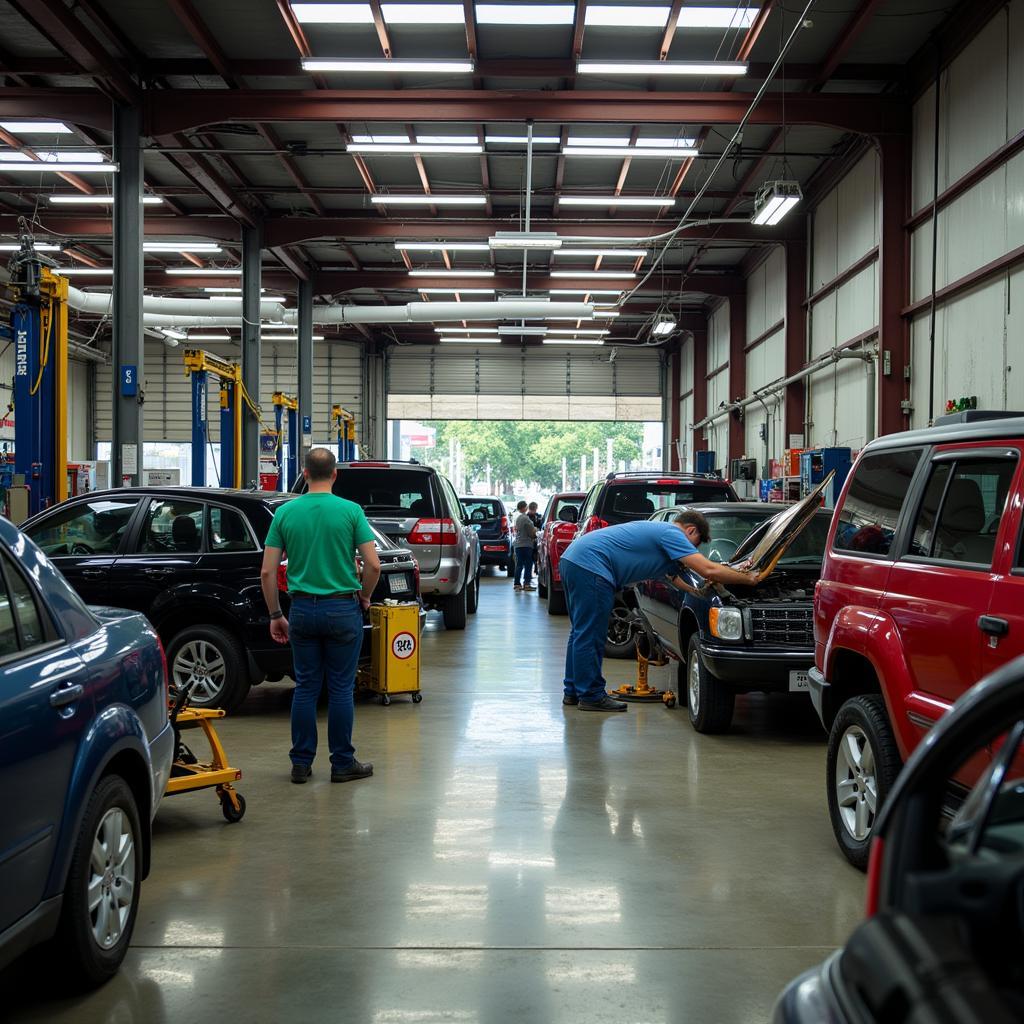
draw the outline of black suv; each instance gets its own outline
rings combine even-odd
[[[232,710],[242,703],[252,685],[292,674],[290,648],[271,642],[260,580],[264,541],[275,510],[293,496],[266,492],[181,487],[107,490],[88,493],[46,510],[24,523],[23,530],[52,560],[88,604],[119,606],[145,613],[165,644],[173,683],[194,682],[192,704]],[[374,531],[383,570],[373,600],[417,597],[418,571],[411,554]],[[369,654],[368,625],[364,632],[364,657]],[[280,590],[286,590],[285,570],[281,571]],[[288,609],[288,595],[282,592],[282,608]]]
[[[651,470],[625,473],[611,473],[591,487],[580,509],[576,537],[612,525],[648,519],[658,510],[704,502],[739,501],[738,496],[729,483],[715,476]],[[621,593],[610,618],[605,650],[608,657],[625,658],[633,656],[636,620]]]

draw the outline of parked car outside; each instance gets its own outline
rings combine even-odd
[[[715,476],[662,471],[643,471],[626,473],[611,473],[589,489],[580,512],[575,537],[612,525],[646,519],[660,509],[684,506],[697,502],[738,501],[738,496],[729,483]],[[632,656],[636,623],[634,618],[620,593],[610,618],[605,656],[623,658]]]
[[[690,722],[699,733],[721,733],[731,725],[736,695],[751,692],[807,692],[808,671],[813,664],[812,601],[831,520],[831,511],[821,510],[790,545],[769,577],[754,586],[732,590],[706,588],[704,579],[686,569],[679,576],[701,594],[684,593],[666,580],[647,580],[635,586],[633,597],[662,644],[679,660],[679,693],[686,696]],[[714,562],[729,562],[742,543],[763,531],[780,512],[778,503],[729,502],[686,506],[707,516],[712,538],[698,550]],[[651,520],[670,522],[685,509],[680,507],[658,511]]]
[[[471,527],[477,534],[480,546],[480,565],[496,565],[509,575],[513,575],[512,535],[508,511],[502,499],[491,496],[464,496],[459,499]]]
[[[242,703],[253,685],[292,674],[291,649],[271,642],[269,620],[260,585],[264,541],[275,510],[293,495],[211,488],[145,488],[93,491],[46,510],[24,523],[24,531],[44,550],[87,604],[113,604],[144,613],[167,648],[172,680],[177,687],[192,682],[191,704],[198,707],[221,707],[231,712]],[[395,545],[377,531],[375,535],[383,570],[373,598],[378,602],[388,598],[416,599],[417,569],[410,552]],[[364,627],[364,655],[369,657],[369,624]],[[283,568],[279,585],[286,590],[286,576]],[[285,593],[281,606],[287,611],[289,604]]]
[[[546,598],[548,615],[565,615],[567,608],[559,567],[560,556],[575,537],[580,508],[587,494],[581,492],[562,492],[553,495],[546,506],[538,539],[538,593],[540,598]]]
[[[833,830],[844,856],[859,867],[865,866],[875,823],[904,761],[962,694],[981,676],[1024,652],[1024,546],[1022,540],[1024,417],[970,413],[940,418],[933,428],[885,436],[865,446],[848,478],[836,510],[815,600],[815,665],[810,674],[811,696],[830,736],[826,761],[826,791]]]
[[[83,985],[98,985],[115,973],[127,950],[138,911],[141,886],[150,869],[151,824],[169,777],[175,740],[168,720],[166,660],[158,637],[142,615],[109,608],[89,609],[41,551],[11,524],[0,518],[0,807],[0,968],[34,945],[53,939],[53,972]]]
[[[994,671],[960,698],[917,747],[895,783],[875,824],[867,883],[867,918],[836,953],[789,984],[779,999],[773,1013],[774,1024],[886,1024],[897,1021],[960,1024],[1010,1024],[1024,1019],[1024,980],[1018,956],[1024,936],[1020,907],[1024,838],[1024,657]],[[959,780],[981,765],[980,777],[964,800]]]
[[[361,505],[371,524],[397,544],[413,550],[420,572],[420,592],[426,607],[441,610],[446,629],[459,630],[466,628],[467,614],[476,613],[479,599],[480,542],[450,482],[433,468],[411,461],[354,461],[339,463],[333,493]],[[304,480],[299,480],[294,489],[300,491],[305,488]]]

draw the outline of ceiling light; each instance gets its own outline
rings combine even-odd
[[[484,334],[494,334],[496,330],[492,327],[435,327],[435,333],[444,334],[450,333],[455,334],[471,334],[475,333]]]
[[[297,327],[293,324],[282,324],[264,323],[260,325],[262,331],[286,331],[295,332]]]
[[[0,173],[40,172],[63,173],[100,173],[115,172],[119,169],[117,163],[102,162],[98,163],[88,162],[62,162],[20,161],[12,159],[7,153],[0,160]]]
[[[492,278],[496,273],[492,270],[465,270],[431,269],[416,269],[407,271],[410,277],[461,278],[466,277],[481,278]]]
[[[401,194],[397,195],[385,194],[377,194],[370,197],[372,203],[380,205],[485,205],[488,197],[480,195],[451,195]]]
[[[596,137],[574,136],[567,139],[567,146],[590,146],[627,148],[635,143],[630,142],[628,137]],[[676,149],[681,149],[693,148],[697,141],[693,138],[657,137],[655,138],[641,138],[636,140],[635,145],[642,148],[650,147]]]
[[[539,326],[522,327],[511,325],[498,326],[498,335],[515,335],[542,336],[548,333],[548,328]]]
[[[482,154],[483,146],[479,144],[427,144],[407,142],[402,144],[357,143],[347,145],[347,151],[351,153],[374,154],[405,154],[429,156],[434,155],[465,155]]]
[[[675,205],[676,199],[672,197],[600,196],[559,196],[557,202],[562,205],[569,206],[610,206],[663,207]]]
[[[221,247],[215,243],[203,242],[143,242],[143,252],[162,253],[218,253],[222,251]]]
[[[222,295],[229,294],[240,294],[242,291],[241,287],[227,286],[205,286],[202,291],[209,293],[217,293]],[[261,293],[266,292],[267,288],[260,288]]]
[[[72,194],[70,195],[51,195],[47,197],[50,204],[57,205],[113,205],[115,196],[108,194],[95,195],[81,194]],[[157,196],[144,196],[141,201],[145,205],[158,205],[164,203],[164,198]]]
[[[677,28],[744,29],[751,27],[758,12],[758,7],[693,7],[685,6],[679,11]]]
[[[686,61],[594,61],[578,60],[577,74],[665,76],[741,76],[747,74],[747,64],[743,62],[714,61],[710,62]]]
[[[774,226],[803,198],[799,182],[790,180],[767,181],[758,191],[754,201],[755,212],[751,222],[756,225]]]
[[[34,251],[41,252],[58,252],[62,251],[62,246],[56,243],[34,242],[30,245]],[[20,251],[22,247],[20,242],[15,242],[9,243],[5,242],[0,244],[0,251],[7,252],[13,252]]]
[[[390,25],[407,24],[429,25],[450,24],[464,25],[466,16],[462,3],[381,3],[381,10],[385,21]]]
[[[184,266],[180,267],[171,267],[165,268],[165,273],[169,275],[186,276],[219,276],[240,277],[242,273],[241,268],[199,268],[191,266]]]
[[[442,343],[480,344],[501,344],[502,339],[498,337],[443,337],[437,340]]]
[[[387,73],[391,74],[410,73],[472,73],[475,65],[473,60],[434,60],[400,59],[375,60],[371,59],[330,59],[302,58],[302,66],[304,70],[312,72]]]
[[[594,319],[598,319],[619,317],[621,315],[620,311],[612,310],[596,309],[595,307],[593,314]]]
[[[458,295],[472,294],[485,295],[494,294],[494,288],[421,288],[417,290],[422,294],[427,295],[447,295],[460,294]]]
[[[191,342],[203,341],[204,342],[228,342],[232,341],[232,337],[225,335],[197,334],[190,334],[187,340]]]
[[[488,144],[526,145],[530,140],[524,135],[519,136],[487,135],[484,140]],[[532,140],[533,145],[559,145],[561,140],[559,136],[546,137],[538,136],[534,136]]]
[[[568,296],[576,295],[605,296],[619,296],[621,293],[621,289],[614,290],[600,289],[551,289],[549,294]]]
[[[542,340],[542,344],[549,345],[588,346],[599,346],[604,344],[604,339],[578,339],[556,338],[546,338]]]
[[[410,141],[407,134],[405,135],[352,135],[352,141],[356,143],[406,144]]]
[[[489,248],[494,249],[535,250],[556,250],[562,246],[562,240],[555,232],[498,232],[489,239]]]
[[[585,329],[549,329],[548,333],[552,335],[567,336],[579,335],[600,336],[606,336],[611,332],[607,329]]]
[[[500,3],[476,3],[476,20],[479,25],[573,25],[575,16],[575,4],[522,4]]]
[[[77,163],[97,164],[105,162],[106,159],[102,153],[94,150],[55,150],[51,151],[37,150],[34,157],[41,161],[47,163],[58,163],[62,164]],[[16,151],[11,153],[0,152],[0,159],[7,160],[14,160],[19,162],[32,161],[33,157],[24,152]]]
[[[630,28],[645,27],[663,28],[667,24],[670,7],[645,7],[618,5],[588,5],[585,14],[585,26],[596,26]]]
[[[580,280],[593,279],[634,279],[637,275],[631,272],[615,271],[573,270],[550,271],[551,278],[571,278]]]
[[[297,20],[304,24],[365,24],[372,25],[374,21],[372,11],[368,3],[292,3],[291,8]]]
[[[440,251],[450,251],[489,252],[490,246],[485,243],[451,242],[396,242],[393,247],[399,251],[421,251],[425,252]]]
[[[16,134],[71,134],[73,129],[61,122],[37,121],[4,121],[0,123],[0,128]]]
[[[699,151],[694,148],[673,147],[669,148],[629,146],[589,146],[577,144],[564,147],[561,152],[563,156],[577,156],[619,158],[625,157],[650,158],[671,158],[680,159],[693,158],[699,156]]]
[[[287,336],[279,335],[275,335],[268,339],[275,342],[296,342],[299,340],[297,334],[293,334]],[[325,335],[311,335],[311,341],[321,341],[325,340]],[[295,330],[294,326],[291,330]]]
[[[66,268],[54,268],[52,273],[62,276],[108,276],[113,274],[113,268],[85,268],[70,267]]]
[[[555,253],[556,256],[578,256],[612,258],[641,258],[647,256],[649,250],[643,249],[563,249]]]
[[[658,337],[666,337],[675,331],[677,325],[675,318],[670,314],[664,313],[660,313],[656,315],[651,331],[652,335]]]

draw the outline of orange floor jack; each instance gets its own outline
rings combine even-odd
[[[668,664],[668,659],[663,650],[654,638],[649,628],[640,628],[637,633],[635,641],[637,664],[637,679],[634,685],[625,684],[610,693],[612,697],[626,701],[641,702],[663,702],[666,708],[675,707],[677,700],[676,694],[669,690],[660,690],[649,685],[648,676],[650,665],[661,666]]]
[[[246,806],[244,797],[234,789],[232,783],[242,778],[242,770],[229,766],[227,756],[212,721],[225,716],[226,712],[221,709],[187,707],[187,703],[192,684],[187,684],[177,692],[170,710],[170,717],[175,739],[175,755],[166,791],[167,795],[214,787],[224,816],[229,823],[239,822],[245,814]],[[181,735],[184,730],[200,728],[210,748],[212,759],[208,762],[201,762],[182,740]]]

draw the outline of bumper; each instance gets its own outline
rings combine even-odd
[[[449,556],[441,559],[437,567],[429,573],[421,573],[420,582],[420,593],[426,599],[451,596],[458,593],[464,584],[464,574],[463,563],[458,556]]]
[[[149,744],[149,750],[152,778],[152,799],[150,811],[150,821],[154,818],[169,781],[174,754],[174,735],[172,726],[168,720],[160,731]]]
[[[508,541],[480,539],[480,561],[481,565],[507,564],[511,558],[510,547]]]
[[[712,644],[702,641],[700,645],[700,653],[705,669],[718,680],[737,686],[737,690],[774,691],[788,691],[790,671],[806,671],[815,663],[813,650],[761,650],[747,647]]]
[[[824,713],[824,695],[829,686],[822,673],[815,667],[811,667],[809,674],[810,696],[816,711],[823,725],[827,730]]]
[[[776,1002],[771,1019],[773,1024],[848,1024],[852,1020],[844,1011],[839,1001],[832,978],[840,954],[836,953],[823,963],[811,969],[789,983]]]

